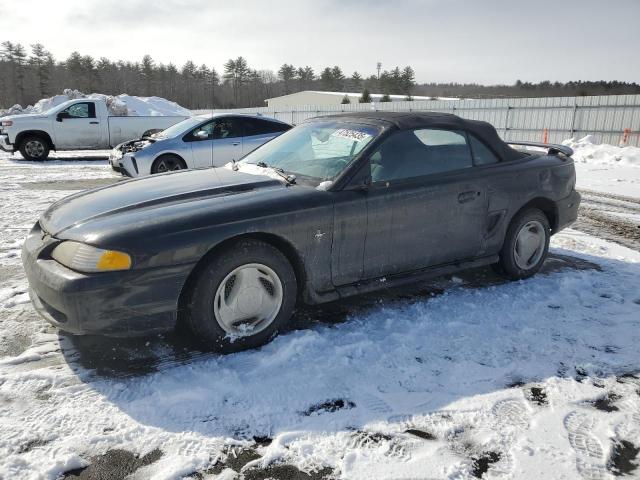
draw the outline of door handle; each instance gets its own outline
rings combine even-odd
[[[233,146],[237,146],[241,144],[238,142],[233,142],[232,144]]]
[[[460,203],[464,203],[469,202],[475,200],[475,198],[481,195],[481,192],[477,191],[466,191],[468,192],[463,192],[458,195],[458,202]]]
[[[95,125],[99,124],[99,122],[95,121],[91,121],[90,124]]]

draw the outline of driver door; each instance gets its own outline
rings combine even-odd
[[[96,117],[96,107],[94,102],[80,102],[74,104],[59,112],[56,117],[54,123],[53,121],[56,147],[60,149],[94,149],[99,147],[102,143],[102,131],[99,120]]]
[[[205,168],[221,166],[233,160],[238,160],[242,154],[242,131],[239,123],[239,119],[231,117],[216,118],[194,129],[190,136],[191,145],[194,168]]]

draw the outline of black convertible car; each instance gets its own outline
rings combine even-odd
[[[70,196],[52,205],[36,223],[25,242],[22,255],[34,306],[49,322],[71,333],[125,335],[169,329],[183,321],[208,347],[226,353],[267,343],[288,320],[297,302],[320,303],[470,267],[493,264],[508,278],[521,279],[534,275],[546,258],[550,236],[576,219],[580,196],[575,190],[575,171],[569,147],[544,145],[544,151],[526,153],[503,142],[491,125],[446,114],[372,112],[327,116],[309,120],[250,153],[242,161],[219,168],[178,172],[128,181]]]

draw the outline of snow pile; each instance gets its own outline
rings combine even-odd
[[[572,138],[561,142],[574,150],[574,154],[572,157],[576,163],[600,164],[609,165],[627,165],[640,167],[640,148],[632,146],[621,147],[605,144],[595,144],[593,135],[588,135],[578,140]]]
[[[40,100],[33,105],[25,106],[15,105],[7,110],[0,110],[0,117],[4,116],[35,113],[42,113],[69,100],[84,98],[105,100],[110,114],[116,116],[191,116],[192,112],[175,103],[160,97],[141,97],[124,94],[113,96],[97,93],[85,94],[77,90],[65,89],[62,94]]]

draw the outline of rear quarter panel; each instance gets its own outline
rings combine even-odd
[[[497,253],[501,249],[505,234],[511,220],[525,205],[536,199],[544,199],[555,203],[571,194],[575,185],[575,170],[573,161],[569,158],[553,155],[535,155],[524,159],[501,163],[482,167],[486,172],[488,184],[488,219],[497,216],[500,222],[486,239],[486,253],[491,254]]]

